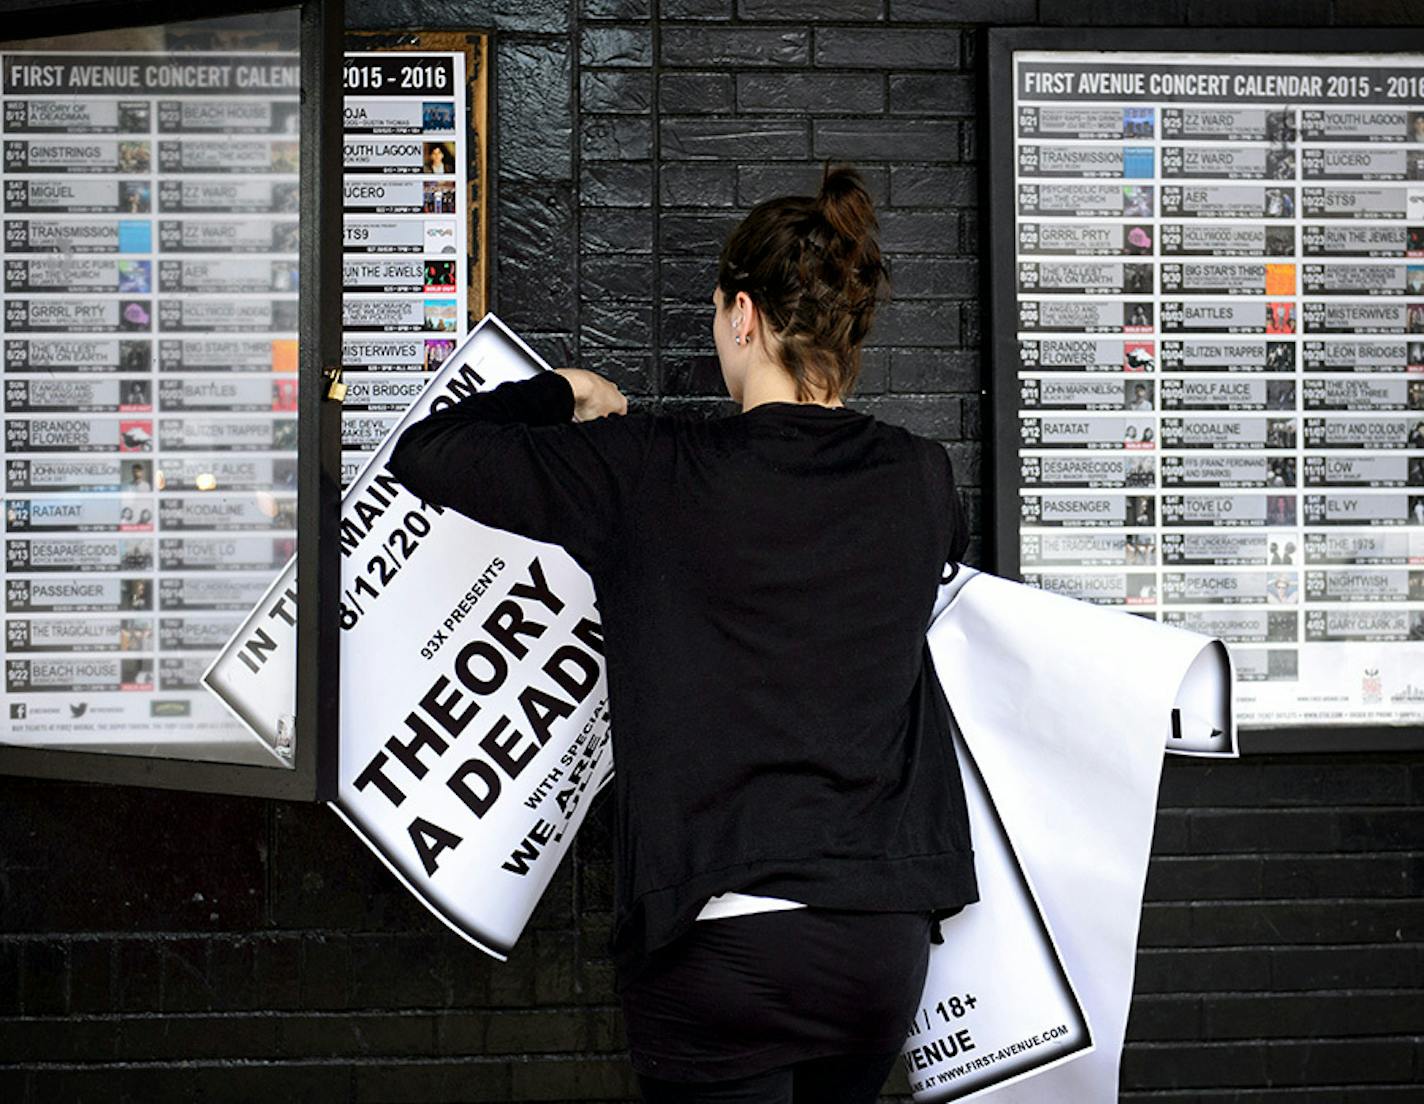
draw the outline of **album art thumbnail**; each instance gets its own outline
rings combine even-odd
[[[1294,574],[1281,572],[1271,576],[1266,585],[1266,599],[1268,604],[1294,604],[1298,595],[1298,580]]]
[[[295,460],[290,458],[279,458],[273,461],[272,485],[274,490],[295,489],[297,480],[297,464]],[[290,556],[283,556],[279,558],[283,562]]]
[[[1276,494],[1267,497],[1266,512],[1266,524],[1274,526],[1287,526],[1295,524],[1297,515],[1296,504],[1296,498],[1292,495]]]
[[[288,141],[279,141],[271,143],[271,172],[284,174],[295,173],[299,170],[299,143]]]
[[[1272,487],[1294,487],[1296,483],[1296,461],[1294,457],[1269,457],[1267,465],[1267,474],[1266,485]]]
[[[1129,422],[1124,426],[1124,445],[1129,448],[1154,448],[1156,444],[1155,428],[1149,421],[1145,421],[1140,424]]]
[[[1149,218],[1153,216],[1153,190],[1151,186],[1130,186],[1123,186],[1123,215],[1129,218]]]
[[[1124,598],[1127,603],[1151,603],[1156,601],[1156,576],[1148,573],[1129,573],[1125,580],[1126,591]]]
[[[422,129],[429,131],[440,131],[455,130],[455,112],[453,102],[440,102],[424,101],[422,105]]]
[[[152,292],[151,264],[147,261],[129,260],[119,260],[117,264],[118,288],[119,293],[130,293],[147,294]]]
[[[424,142],[423,171],[430,174],[440,175],[454,172],[456,168],[454,142]]]
[[[1295,406],[1295,384],[1294,380],[1267,380],[1266,385],[1266,409],[1271,410],[1293,410]]]
[[[1150,331],[1153,326],[1153,315],[1154,307],[1153,303],[1131,302],[1123,304],[1124,329],[1129,332],[1138,331]]]
[[[1282,302],[1266,303],[1266,314],[1265,325],[1267,334],[1292,334],[1296,332],[1296,309],[1294,304]]]
[[[1149,107],[1130,107],[1123,109],[1123,136],[1129,138],[1151,138],[1153,133],[1154,109]]]
[[[150,129],[150,112],[148,103],[134,102],[118,104],[117,121],[117,128],[120,132],[137,133],[147,133]]]
[[[274,103],[271,108],[272,123],[270,133],[297,134],[300,130],[300,122],[299,105],[295,103]]]
[[[1269,418],[1266,424],[1265,446],[1269,448],[1294,448],[1296,441],[1296,424],[1295,419]]]
[[[423,279],[425,291],[440,291],[455,290],[456,272],[455,260],[427,260],[424,264]]]
[[[423,365],[425,371],[434,371],[439,369],[455,348],[455,341],[450,339],[433,338],[424,340],[424,358]]]
[[[1126,178],[1150,178],[1154,176],[1154,150],[1150,147],[1124,147],[1122,151],[1122,175]]]
[[[149,171],[151,160],[149,143],[145,141],[119,141],[118,146],[117,171],[121,173],[140,173]]]
[[[152,608],[152,595],[147,579],[138,578],[121,580],[121,608],[132,610],[146,610]]]
[[[1130,533],[1125,535],[1124,544],[1124,563],[1130,565],[1153,565],[1156,561],[1156,534],[1149,533]]]
[[[299,223],[293,222],[285,222],[274,225],[272,233],[273,251],[280,253],[296,253],[299,248]]]
[[[292,293],[299,291],[299,271],[297,263],[286,261],[274,261],[271,266],[270,273],[270,290],[275,292]]]
[[[151,622],[132,619],[125,619],[120,622],[119,647],[120,651],[144,651],[150,647],[153,631]]]
[[[455,183],[451,181],[428,181],[423,184],[423,198],[422,209],[424,213],[447,214],[456,212],[456,196]]]
[[[1123,383],[1124,391],[1124,409],[1135,411],[1152,411],[1154,407],[1153,402],[1152,385],[1151,381],[1131,381]]]
[[[269,326],[271,330],[282,332],[290,332],[297,330],[298,316],[298,303],[296,299],[279,299],[269,301]]]
[[[426,299],[424,303],[424,315],[423,328],[428,331],[453,332],[457,329],[457,301],[453,299]]]
[[[1125,342],[1123,347],[1124,353],[1124,369],[1128,371],[1152,371],[1155,366],[1155,349],[1152,342]]]
[[[1267,344],[1266,367],[1268,371],[1293,371],[1296,363],[1295,348],[1293,344],[1284,342],[1271,342]]]
[[[272,409],[277,412],[293,412],[297,410],[297,380],[275,380],[273,387],[273,398]]]
[[[1149,225],[1135,225],[1126,227],[1124,235],[1124,252],[1131,255],[1150,255],[1153,250],[1153,228]]]
[[[151,211],[151,187],[148,183],[132,181],[122,181],[119,185],[119,204],[121,209],[128,213],[147,213]]]
[[[151,392],[151,380],[131,380],[124,384],[120,407],[126,411],[137,410],[145,410],[151,408],[152,403]]]
[[[1271,256],[1290,256],[1295,254],[1295,232],[1294,227],[1286,226],[1268,226],[1265,230],[1265,254]]]
[[[142,421],[120,421],[119,426],[120,441],[119,446],[119,452],[144,451],[151,451],[153,442],[153,425],[150,420]]]
[[[122,490],[127,493],[148,493],[153,490],[151,461],[132,461],[124,466],[124,479]]]
[[[1294,539],[1289,536],[1282,536],[1268,540],[1268,564],[1272,566],[1290,566],[1297,564],[1298,547]]]
[[[151,507],[143,506],[137,506],[129,504],[121,506],[119,514],[119,529],[125,531],[147,531],[152,529],[153,512]]]
[[[151,688],[153,681],[153,671],[148,660],[122,660],[120,666],[120,679],[121,687],[125,689]]]
[[[1127,294],[1150,294],[1153,290],[1153,267],[1149,264],[1124,264],[1123,269],[1123,291]]]
[[[151,571],[154,566],[154,547],[151,540],[126,540],[120,542],[118,554],[118,565],[121,571]]]
[[[1295,213],[1295,206],[1294,189],[1280,188],[1267,188],[1265,194],[1265,213],[1267,217],[1282,218],[1293,218]]]

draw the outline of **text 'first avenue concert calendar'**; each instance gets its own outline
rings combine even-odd
[[[1014,54],[1014,289],[1019,563],[1025,581],[1090,602],[1115,605],[1229,641],[1236,670],[1238,718],[1243,725],[1418,724],[1424,717],[1424,59],[1369,56],[1080,53],[1019,51]]]

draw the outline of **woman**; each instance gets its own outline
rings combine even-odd
[[[614,917],[610,944],[634,1068],[647,1101],[874,1101],[919,1007],[933,925],[977,898],[968,826],[946,704],[924,638],[944,563],[961,558],[969,537],[946,453],[938,444],[844,406],[885,280],[871,201],[854,169],[827,169],[818,196],[786,196],[759,203],[728,239],[719,258],[712,330],[724,381],[741,414],[710,420],[632,412],[616,386],[588,371],[563,368],[477,394],[407,429],[390,466],[414,493],[494,526],[562,545],[593,577],[604,632],[614,757]]]

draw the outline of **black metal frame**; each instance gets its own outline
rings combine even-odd
[[[1233,55],[1256,53],[1424,53],[1424,28],[1369,29],[1231,28],[989,29],[982,43],[985,59],[981,100],[985,107],[981,123],[988,152],[982,188],[989,235],[983,286],[987,304],[988,399],[983,416],[986,448],[984,488],[991,489],[991,523],[986,537],[987,557],[996,574],[1019,579],[1017,363],[1014,226],[1013,53],[1030,50],[1096,51],[1134,51],[1147,58],[1156,53],[1194,52]],[[1424,748],[1424,726],[1392,725],[1249,726],[1238,731],[1242,752],[1388,751]]]
[[[299,357],[297,580],[301,602],[297,628],[298,673],[295,754],[292,769],[117,754],[0,746],[0,773],[304,800],[334,797],[339,714],[339,632],[334,612],[339,604],[340,406],[325,399],[324,368],[341,362],[341,122],[343,0],[210,0],[199,10],[173,0],[119,0],[43,8],[6,15],[4,37],[12,40],[226,16],[301,6],[301,103]]]

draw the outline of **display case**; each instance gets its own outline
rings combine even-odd
[[[1267,30],[1016,30],[988,32],[990,450],[995,571],[1036,585],[1224,639],[1235,664],[1237,719],[1244,751],[1376,750],[1424,745],[1424,33],[1273,29]]]
[[[210,3],[200,19],[175,18],[172,4],[47,10],[7,18],[0,53],[3,166],[5,612],[5,711],[0,720],[0,772],[314,799],[324,791],[326,749],[337,729],[337,629],[329,616],[339,590],[340,411],[331,387],[341,354],[341,130],[339,100],[343,28],[341,3],[306,0],[300,4]],[[295,556],[281,605],[296,631],[296,705],[272,738],[259,737],[201,683],[208,664]]]

